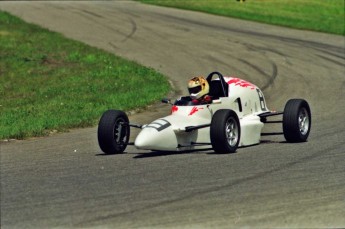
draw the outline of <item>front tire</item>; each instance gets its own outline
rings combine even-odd
[[[236,113],[232,110],[221,109],[221,110],[216,111],[212,118],[211,122],[210,131],[210,135],[211,143],[213,148],[216,153],[233,153],[237,150],[240,140],[241,131],[239,119]]]
[[[99,145],[102,151],[106,154],[115,154],[122,153],[126,148],[129,140],[130,132],[129,120],[127,115],[123,111],[115,110],[107,110],[102,116],[99,122],[98,129],[98,139]]]
[[[310,132],[311,126],[311,113],[309,105],[306,100],[300,99],[290,99],[286,104],[283,115],[283,130],[284,136],[287,142],[295,143],[300,142],[306,142]]]

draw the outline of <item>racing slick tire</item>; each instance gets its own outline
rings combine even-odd
[[[211,144],[213,149],[216,153],[234,153],[237,149],[240,141],[241,131],[239,119],[237,115],[233,110],[223,109],[216,111],[211,120],[210,133]]]
[[[284,109],[283,118],[283,130],[284,136],[287,142],[295,143],[300,142],[306,142],[310,132],[311,126],[311,111],[309,105],[306,100],[300,99],[290,99],[286,104]]]
[[[107,110],[102,116],[99,122],[98,129],[98,142],[101,149],[105,154],[117,154],[122,153],[126,148],[128,144],[130,133],[129,119],[125,112],[118,110]]]

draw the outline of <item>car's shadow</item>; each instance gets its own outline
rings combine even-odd
[[[207,148],[209,149],[190,150],[182,151],[145,151],[142,153],[136,153],[128,151],[125,152],[120,154],[109,154],[99,153],[94,156],[111,156],[122,155],[126,155],[130,154],[131,155],[136,155],[132,158],[136,159],[140,159],[158,157],[169,156],[187,154],[197,154],[218,155],[223,155],[228,153],[218,153],[214,152],[212,148]],[[283,141],[265,140],[261,140],[260,145],[261,144],[285,144],[289,142]],[[245,146],[239,147],[239,149],[253,147],[260,144],[256,144],[255,145]],[[239,151],[237,150],[236,152],[230,154],[235,154]]]
[[[105,157],[110,156],[129,155],[136,155],[132,158],[137,159],[141,159],[157,157],[171,156],[175,155],[190,154],[198,154],[217,155],[224,155],[227,153],[217,153],[215,152],[211,149],[201,149],[203,150],[199,150],[179,151],[153,151],[140,153],[128,152],[129,151],[119,154],[110,154],[98,153],[94,155],[97,156],[103,156]],[[237,151],[235,153],[231,153],[231,154],[235,154],[238,152]]]
[[[200,150],[196,150],[180,151],[153,151],[142,153],[136,153],[137,155],[132,158],[136,159],[140,159],[156,157],[168,156],[186,154],[198,154],[202,153],[203,155],[206,151],[206,154],[211,154],[215,153],[211,150],[213,149],[204,149]]]
[[[269,140],[262,140],[261,139],[260,144],[282,144],[289,143],[287,141],[283,141]]]

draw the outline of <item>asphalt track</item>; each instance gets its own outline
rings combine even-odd
[[[310,104],[313,115],[312,131],[308,142],[300,144],[287,144],[282,137],[265,137],[260,145],[238,149],[236,154],[221,155],[208,151],[188,153],[163,153],[139,151],[132,147],[127,148],[127,154],[104,156],[98,147],[96,137],[96,127],[78,130],[43,138],[0,143],[1,167],[1,228],[234,228],[243,227],[266,228],[273,227],[304,228],[345,227],[345,139],[344,115],[345,111],[345,70],[344,37],[277,27],[193,12],[151,6],[129,1],[65,2],[0,2],[0,9],[8,11],[26,20],[62,33],[69,37],[96,46],[154,68],[167,75],[181,94],[185,93],[186,81],[193,76],[217,70],[227,75],[236,75],[253,82],[263,89],[270,109],[281,110],[289,98],[305,98]],[[166,105],[151,106],[146,113],[132,115],[129,119],[139,123],[146,123],[169,112],[170,108]]]

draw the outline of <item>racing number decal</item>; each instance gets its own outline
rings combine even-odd
[[[256,90],[258,94],[260,102],[261,109],[264,111],[268,110],[266,108],[264,97],[260,89],[256,88]]]
[[[194,106],[190,112],[189,115],[190,116],[194,114],[200,110],[205,109],[203,108],[199,108],[195,106]]]
[[[157,130],[159,132],[167,128],[171,125],[167,120],[164,119],[160,119],[155,122],[153,122],[146,126],[145,128],[153,128]],[[160,122],[157,122],[158,121]]]

